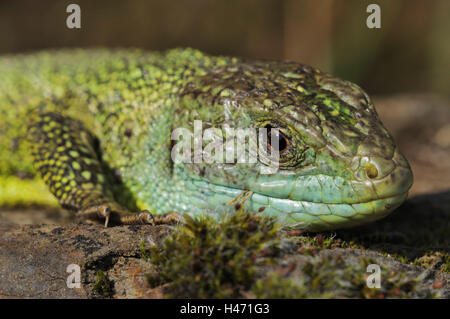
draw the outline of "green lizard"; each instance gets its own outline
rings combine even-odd
[[[314,231],[354,226],[384,217],[403,202],[412,183],[412,174],[409,165],[380,121],[371,100],[364,91],[355,84],[333,77],[314,68],[296,63],[209,56],[193,49],[176,49],[161,53],[136,50],[79,50],[48,51],[21,55],[0,56],[0,205],[33,204],[56,205],[50,191],[63,207],[78,212],[82,217],[109,221],[115,224],[168,222],[177,216],[174,212],[193,215],[225,213],[233,209],[225,204],[239,202],[251,212],[278,217],[281,222],[292,227]],[[173,130],[182,127],[192,130],[195,120],[202,121],[203,128],[223,128],[225,124],[233,128],[280,128],[276,137],[279,147],[279,168],[274,174],[261,174],[261,168],[269,164],[261,159],[253,163],[178,163],[170,156],[174,145]],[[268,135],[265,140],[269,147],[272,140]]]

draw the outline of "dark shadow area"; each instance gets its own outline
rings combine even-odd
[[[97,154],[100,161],[102,171],[106,178],[106,184],[109,190],[113,195],[114,200],[122,206],[133,212],[139,211],[136,203],[136,199],[131,190],[123,183],[119,170],[110,166],[106,162],[102,160],[102,154],[99,140],[96,137],[94,140],[94,148]]]
[[[392,254],[404,256],[411,260],[423,255],[428,252],[438,252],[446,254],[450,253],[450,190],[444,192],[421,195],[410,198],[400,207],[389,216],[377,222],[364,226],[352,229],[338,231],[336,236],[346,241],[352,241],[369,249]]]

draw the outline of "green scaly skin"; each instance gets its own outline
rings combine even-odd
[[[157,214],[173,211],[192,215],[211,214],[217,215],[233,210],[225,204],[246,190],[254,192],[245,202],[245,207],[254,212],[278,217],[281,222],[294,227],[313,231],[354,226],[381,218],[399,206],[406,198],[412,183],[412,175],[409,165],[380,121],[371,100],[363,90],[354,84],[331,76],[309,66],[288,62],[246,60],[238,58],[209,56],[193,49],[176,49],[161,53],[132,50],[63,50],[0,57],[0,205],[23,203],[54,204],[54,200],[42,186],[42,179],[62,206],[78,211],[85,211],[102,204],[119,213],[135,212],[145,209]],[[268,165],[262,160],[245,164],[174,163],[171,159],[173,129],[183,127],[193,131],[194,120],[201,120],[204,128],[223,128],[224,123],[233,128],[278,127],[288,142],[288,148],[280,156],[280,168],[275,174],[261,174],[261,167]]]

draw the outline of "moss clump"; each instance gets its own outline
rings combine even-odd
[[[108,298],[112,296],[113,292],[111,283],[103,271],[97,271],[96,275],[97,279],[95,283],[94,284],[94,291],[104,297]]]
[[[142,258],[156,265],[157,275],[147,276],[149,284],[153,287],[164,285],[165,297],[182,298],[239,298],[243,297],[264,298],[424,298],[437,297],[416,273],[399,267],[389,262],[381,266],[381,288],[369,288],[367,284],[367,265],[378,263],[366,258],[357,258],[359,249],[366,250],[363,245],[351,239],[346,241],[335,233],[304,234],[300,231],[281,230],[280,226],[272,219],[245,213],[241,206],[234,214],[225,215],[221,221],[204,214],[199,220],[185,216],[186,224],[179,227],[159,245],[146,250],[143,242],[140,247]],[[441,269],[447,267],[448,259],[443,258],[440,264]],[[342,248],[353,250],[355,254],[346,254]]]
[[[256,282],[252,287],[252,291],[253,297],[258,298],[281,299],[296,299],[309,297],[310,298],[314,298],[313,294],[309,294],[305,285],[296,284],[294,280],[284,277],[281,273],[277,272],[271,272],[266,276],[256,281]]]
[[[270,261],[270,256],[275,256],[279,250],[278,227],[273,218],[265,218],[245,213],[242,206],[238,211],[233,214],[224,216],[220,222],[211,217],[205,216],[197,220],[185,215],[186,224],[176,229],[173,234],[164,241],[161,247],[153,246],[150,250],[150,259],[160,272],[157,277],[147,276],[150,286],[155,286],[170,282],[166,292],[168,297],[179,298],[233,298],[242,297],[242,293],[250,288],[254,283],[257,277],[257,266]]]
[[[142,257],[145,261],[149,261],[150,257],[147,252],[145,245],[145,240],[142,240],[141,244],[140,245],[141,259]]]
[[[366,281],[369,274],[366,271],[369,264],[375,263],[370,259],[364,258],[360,258],[360,263],[347,263],[343,258],[334,256],[323,256],[306,262],[296,271],[300,272],[292,279],[284,277],[280,272],[272,272],[263,278],[258,280],[252,288],[252,292],[256,298],[370,298],[426,298],[435,297],[428,288],[418,287],[418,279],[408,275],[407,272],[395,271],[381,265],[381,277],[382,279],[380,288],[369,288]]]
[[[441,267],[441,271],[445,272],[450,273],[450,256],[449,254],[445,254],[443,257],[443,263]]]
[[[416,258],[413,263],[416,265],[429,269],[436,269],[441,271],[444,272],[450,273],[450,255],[447,253],[443,253],[439,252],[429,251],[424,255],[419,258]]]
[[[337,237],[335,233],[325,233],[305,234],[301,234],[298,236],[293,236],[289,233],[286,235],[294,237],[297,241],[298,245],[305,248],[335,249],[336,248],[355,248],[364,249],[364,247],[355,243],[354,241],[346,241],[338,237]]]

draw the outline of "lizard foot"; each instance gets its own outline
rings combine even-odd
[[[103,204],[101,205],[97,205],[89,207],[77,213],[77,216],[86,219],[104,219],[105,221],[105,227],[107,227],[111,216],[111,209],[109,205]]]
[[[121,216],[120,221],[123,224],[139,224],[162,225],[172,225],[179,224],[184,222],[184,218],[178,213],[174,212],[170,212],[162,214],[153,215],[149,211],[145,210],[136,214],[125,216]]]
[[[105,227],[108,227],[110,221],[115,225],[160,225],[164,224],[171,225],[183,223],[184,219],[181,215],[175,212],[170,212],[163,214],[154,215],[147,210],[136,213],[132,213],[123,209],[118,209],[108,204],[102,204],[89,207],[79,212],[77,216],[87,219],[105,220]]]
[[[120,217],[120,222],[121,224],[130,225],[143,224],[156,225],[156,221],[153,215],[149,211],[145,210],[138,213],[126,215]]]
[[[162,224],[175,225],[184,223],[185,221],[184,217],[180,214],[176,212],[171,211],[163,214],[159,214],[154,216],[156,225]]]

